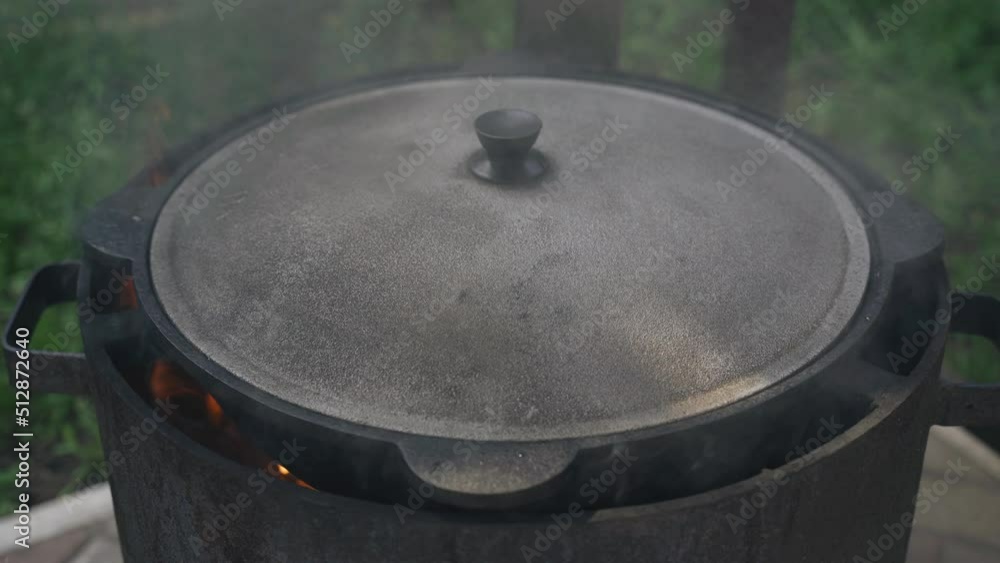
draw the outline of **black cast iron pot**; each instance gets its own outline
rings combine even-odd
[[[927,431],[932,426],[1000,423],[1000,389],[939,382],[944,339],[951,330],[998,339],[1000,303],[992,297],[949,293],[941,257],[942,235],[932,218],[855,163],[842,159],[786,121],[775,121],[681,86],[606,74],[476,76],[459,72],[430,72],[361,82],[258,112],[180,149],[154,167],[171,179],[153,187],[144,173],[97,207],[83,226],[84,261],[44,267],[33,279],[6,329],[5,350],[13,367],[17,328],[31,329],[48,304],[78,299],[86,355],[34,352],[31,384],[36,391],[89,391],[97,401],[106,453],[116,463],[110,477],[127,561],[618,561],[849,561],[913,508]],[[237,441],[204,440],[195,421],[157,425],[142,448],[121,455],[121,435],[156,414],[155,371],[167,362],[220,406]],[[903,528],[881,560],[903,562],[908,527]],[[293,479],[252,479],[279,460]]]

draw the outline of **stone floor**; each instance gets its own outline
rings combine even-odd
[[[973,468],[971,472],[949,488],[925,514],[918,517],[911,542],[908,563],[1000,563],[1000,457],[962,429],[934,428],[929,439],[922,486],[930,486],[943,479],[950,463],[960,459]],[[7,553],[1,563],[118,563],[122,562],[111,507],[110,494],[105,487],[93,492],[74,512],[76,520],[89,524],[45,538],[30,549]],[[53,518],[62,518],[58,514],[67,512],[63,506],[52,506]],[[42,513],[35,516],[35,529],[45,525]],[[0,534],[10,535],[5,521],[0,527]],[[2,545],[11,545],[12,539]]]
[[[960,459],[973,467],[972,471],[954,486],[924,515],[918,517],[911,543],[908,563],[1000,563],[1000,457],[968,433],[960,429],[935,427],[932,431],[925,460],[922,487],[927,486],[943,478],[950,461]]]

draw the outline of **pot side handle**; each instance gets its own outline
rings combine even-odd
[[[1000,384],[943,383],[940,390],[941,408],[938,424],[945,426],[1000,426]],[[1000,351],[1000,298],[979,294],[958,293],[954,295],[953,303],[962,303],[961,307],[954,311],[951,321],[950,332],[982,336],[990,340]]]
[[[15,388],[17,379],[16,372],[19,367],[22,373],[27,373],[31,391],[76,394],[86,394],[91,371],[84,354],[34,349],[29,348],[29,369],[24,369],[24,362],[16,354],[23,349],[18,343],[18,329],[28,329],[30,341],[34,336],[34,329],[45,310],[55,304],[76,301],[77,285],[80,268],[79,262],[62,262],[43,266],[32,275],[23,294],[17,303],[4,331],[3,347],[10,385]]]

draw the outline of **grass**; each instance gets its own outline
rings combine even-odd
[[[55,20],[15,54],[5,42],[0,60],[0,153],[0,200],[0,280],[0,311],[9,312],[32,271],[47,262],[79,256],[79,245],[74,238],[75,225],[83,212],[127,177],[128,133],[102,143],[76,173],[60,181],[51,173],[50,162],[63,156],[66,144],[80,135],[80,129],[98,124],[109,91],[118,88],[117,78],[141,62],[126,53],[136,50],[124,40],[111,34],[73,33]],[[93,406],[85,398],[36,394],[31,397],[31,428],[34,433],[31,487],[34,499],[55,495],[67,485],[67,476],[78,476],[87,465],[101,457]],[[56,328],[75,322],[72,305],[47,312],[34,334],[55,334]],[[0,471],[0,512],[11,510],[14,466],[7,456]],[[13,392],[6,386],[1,386],[0,433],[9,438],[13,430]],[[13,7],[5,6],[0,12],[9,17]],[[67,350],[80,350],[80,342],[73,342]]]
[[[243,4],[220,20],[209,3],[178,0],[165,6],[111,12],[101,0],[75,0],[15,54],[5,43],[0,50],[0,213],[0,311],[9,311],[31,272],[45,263],[79,255],[74,228],[87,209],[119,186],[151,156],[254,106],[334,80],[406,66],[460,61],[477,54],[511,47],[513,1],[435,0],[410,4],[349,66],[343,62],[340,45],[370,18],[368,3],[318,7],[312,2],[290,3],[277,14],[273,5]],[[799,2],[789,74],[789,108],[799,104],[812,85],[825,84],[837,94],[806,126],[891,178],[899,177],[904,160],[928,147],[939,127],[953,127],[963,138],[909,189],[943,221],[948,235],[947,265],[956,283],[974,278],[981,257],[1000,253],[1000,205],[992,169],[998,155],[1000,84],[1000,12],[977,0],[928,2],[886,40],[877,23],[891,11],[891,1]],[[714,91],[720,82],[723,41],[712,44],[684,73],[678,73],[670,54],[684,49],[687,37],[701,30],[701,20],[716,17],[726,2],[630,0],[626,4],[619,65],[627,71],[664,76]],[[40,394],[31,399],[39,478],[32,481],[43,496],[54,495],[101,456],[92,407],[86,399]],[[60,182],[52,172],[51,163],[64,157],[66,146],[111,113],[114,99],[134,87],[150,65],[160,64],[171,76],[74,171]],[[996,356],[990,346],[970,338],[954,338],[946,360],[949,369],[972,381],[998,381]],[[32,1],[0,6],[0,29],[19,29],[20,15],[37,10]],[[0,430],[10,436],[13,395],[8,388],[0,386]],[[0,512],[10,510],[10,464],[0,472]],[[74,321],[71,308],[51,312],[42,324],[52,327]],[[1000,279],[986,281],[982,291],[1000,295]]]

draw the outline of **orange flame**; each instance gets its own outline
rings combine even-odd
[[[130,310],[138,308],[138,303],[134,280],[132,276],[124,276],[123,289],[118,297],[118,303],[117,305],[119,310]]]
[[[273,465],[279,473],[275,477],[312,490],[317,490],[293,474],[288,469],[257,449],[239,431],[234,421],[227,417],[219,402],[193,379],[174,364],[165,360],[158,360],[154,363],[149,379],[149,389],[153,398],[179,402],[180,407],[170,418],[182,430],[200,443],[239,462],[267,469]]]

